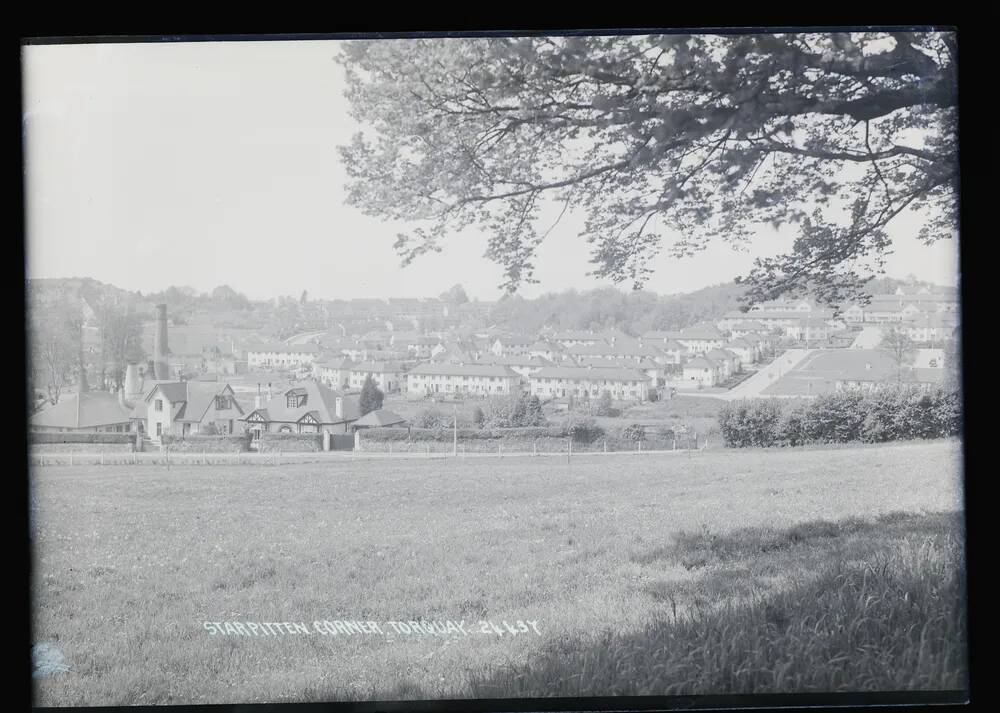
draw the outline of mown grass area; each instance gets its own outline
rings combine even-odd
[[[941,441],[857,448],[745,451],[565,461],[545,459],[363,461],[271,467],[42,467],[32,472],[34,642],[51,642],[65,655],[71,671],[35,680],[39,705],[81,705],[464,697],[480,695],[532,695],[542,679],[572,681],[595,653],[612,637],[627,655],[613,664],[626,673],[656,662],[641,688],[763,684],[768,656],[748,660],[755,674],[690,679],[681,659],[662,659],[667,625],[712,627],[704,617],[733,607],[733,620],[768,621],[764,614],[743,617],[741,606],[785,607],[788,622],[805,586],[830,562],[842,561],[846,572],[890,558],[921,572],[946,565],[945,516],[926,515],[961,510],[960,443]],[[541,635],[211,637],[203,621],[312,622],[320,619],[537,621]],[[853,688],[893,688],[909,673],[915,687],[943,686],[927,666],[901,657],[884,677],[877,668],[846,669],[841,682]],[[849,590],[811,608],[851,619]],[[799,690],[815,684],[790,668],[780,690]],[[607,694],[627,691],[623,682],[586,673]],[[933,614],[926,607],[894,621],[916,623]],[[932,538],[923,564],[909,544]],[[726,640],[755,641],[752,625],[739,640],[728,622]],[[894,512],[917,514],[892,522],[873,519]],[[897,656],[895,650],[871,653],[872,662]],[[529,681],[515,672],[548,671]],[[960,675],[962,663],[952,656],[948,666]],[[735,662],[740,648],[715,662]],[[748,532],[761,532],[756,551]],[[925,640],[934,645],[931,622]]]

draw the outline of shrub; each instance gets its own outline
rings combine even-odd
[[[863,395],[856,391],[845,391],[820,395],[811,401],[804,410],[802,416],[802,431],[806,441],[822,443],[860,441],[865,414],[862,408]]]
[[[419,428],[428,429],[441,428],[447,425],[448,418],[443,412],[436,408],[432,407],[428,407],[420,410],[413,418],[413,425]]]
[[[864,441],[874,443],[903,439],[948,437],[959,435],[962,429],[960,392],[942,387],[927,392],[917,387],[893,385],[867,393],[852,390],[821,395],[805,404],[767,399],[744,400],[725,404],[719,411],[718,420],[720,432],[726,445],[730,447],[742,447]]]
[[[781,445],[794,446],[802,445],[807,441],[803,428],[805,417],[805,407],[801,405],[796,405],[783,409],[775,428],[775,435],[777,443]]]
[[[576,414],[572,414],[563,422],[563,429],[565,434],[571,437],[573,441],[580,443],[591,443],[604,435],[604,431],[596,422],[592,417]]]
[[[732,447],[767,447],[775,445],[778,439],[778,424],[781,413],[781,405],[770,399],[744,400],[725,404],[719,411],[719,428],[726,445]]]
[[[645,428],[640,424],[630,424],[623,429],[621,435],[623,439],[630,441],[641,441],[645,440]]]

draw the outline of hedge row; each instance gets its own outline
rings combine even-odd
[[[764,399],[745,400],[726,404],[719,412],[720,430],[725,444],[730,447],[754,447],[793,446],[813,443],[858,442],[872,443],[921,438],[939,438],[959,435],[962,427],[961,399],[958,391],[939,387],[929,391],[910,386],[891,386],[872,392],[845,391],[821,395],[807,402]]]
[[[452,441],[454,437],[454,428],[394,428],[388,427],[364,429],[361,433],[362,440],[387,442],[408,441]],[[545,426],[543,427],[525,427],[492,429],[458,428],[457,435],[460,440],[490,440],[508,438],[559,438],[567,435],[562,426]]]
[[[66,432],[33,432],[29,434],[29,443],[36,444],[75,443],[90,444],[125,444],[134,443],[136,433],[96,432],[92,433]]]
[[[316,452],[322,450],[323,434],[295,434],[263,432],[260,437],[260,448],[265,451],[278,450],[293,452]]]
[[[83,453],[91,454],[98,453],[132,453],[135,449],[135,443],[99,443],[95,444],[85,443],[32,443],[29,450],[33,454]]]
[[[459,454],[487,453],[491,454],[514,453],[568,453],[570,441],[569,437],[511,438],[481,439],[459,439],[457,446]],[[590,443],[573,443],[571,450],[575,453],[608,451],[613,452],[635,452],[639,450],[653,450],[690,449],[695,447],[694,435],[675,440],[651,439],[640,441],[615,438],[600,439]],[[451,453],[454,447],[453,440],[366,440],[363,433],[360,443],[360,452],[377,453]]]
[[[161,438],[163,444],[172,451],[181,452],[243,452],[248,450],[248,438],[244,435],[196,435],[178,436],[165,433]]]

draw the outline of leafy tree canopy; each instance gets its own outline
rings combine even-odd
[[[539,219],[546,204],[583,213],[596,276],[643,286],[658,254],[689,256],[716,238],[740,245],[764,226],[793,225],[796,238],[789,254],[759,258],[745,280],[749,302],[807,290],[828,303],[865,296],[862,282],[880,271],[890,242],[886,227],[905,210],[921,210],[922,227],[916,237],[927,242],[952,235],[956,224],[957,167],[955,35],[944,33],[861,33],[430,39],[346,42],[342,55],[352,113],[365,127],[342,152],[349,178],[348,201],[369,214],[416,224],[395,243],[405,265],[427,251],[440,251],[445,236],[473,225],[489,234],[486,256],[504,266],[503,287],[510,292],[533,279],[534,253],[554,223]]]

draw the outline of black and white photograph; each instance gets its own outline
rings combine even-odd
[[[35,707],[573,699],[632,699],[753,701],[753,696],[868,694],[889,702],[965,702],[969,688],[959,196],[957,31],[946,27],[869,27],[306,36],[36,37],[21,40],[30,594],[31,688]]]

